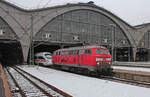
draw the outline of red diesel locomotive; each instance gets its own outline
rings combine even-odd
[[[87,70],[91,72],[94,72],[102,74],[103,73],[110,73],[112,71],[111,64],[111,56],[108,49],[102,46],[83,46],[79,47],[74,47],[62,49],[57,50],[53,53],[52,60],[53,64],[56,65],[57,65],[62,68],[81,70]]]

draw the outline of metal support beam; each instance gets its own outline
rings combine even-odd
[[[111,34],[112,38],[111,50],[112,58],[112,62],[116,61],[115,60],[116,54],[114,54],[114,50],[115,42],[115,31],[116,25],[114,24],[110,24],[111,30],[112,36]]]
[[[30,61],[29,59],[30,65],[34,65],[34,48],[33,43],[34,45],[33,40],[33,15],[31,13],[31,26],[30,39]]]

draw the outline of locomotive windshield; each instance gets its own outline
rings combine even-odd
[[[107,51],[109,50],[104,50],[106,49],[103,50],[104,54],[111,54]]]
[[[100,49],[96,49],[95,52],[97,54],[104,54],[102,53],[106,54],[110,54],[108,50],[104,49],[102,50]]]
[[[51,59],[51,55],[49,54],[45,54],[45,56],[47,59]]]
[[[95,52],[97,54],[103,54],[102,50],[98,49],[96,49]]]

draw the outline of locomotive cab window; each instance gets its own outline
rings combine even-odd
[[[91,54],[91,49],[87,49],[89,50],[85,50],[85,54]]]
[[[49,54],[45,54],[45,56],[47,59],[51,59],[51,55]]]
[[[58,55],[61,55],[63,53],[60,51],[59,50]]]
[[[84,50],[79,50],[79,54],[84,54]]]
[[[104,54],[110,54],[108,50],[103,50]]]
[[[39,56],[38,59],[45,59],[41,56]]]
[[[78,50],[74,50],[73,53],[75,55],[79,54],[78,53]]]
[[[95,52],[97,54],[103,54],[102,50],[98,49],[96,49]]]

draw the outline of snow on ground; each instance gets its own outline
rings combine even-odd
[[[37,68],[36,66],[32,67],[25,66],[21,66],[24,70],[34,75],[42,80],[43,80],[52,85],[68,93],[74,97],[150,97],[150,89],[148,88],[141,87],[125,84],[114,82],[103,80],[96,78],[89,77],[75,74],[70,73],[61,71],[48,68],[42,67]]]
[[[117,66],[113,66],[114,69],[120,69],[125,70],[138,71],[146,72],[150,72],[150,68],[146,68],[138,67],[129,67]]]

